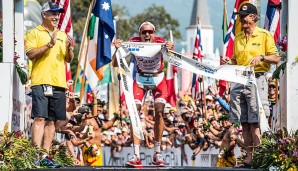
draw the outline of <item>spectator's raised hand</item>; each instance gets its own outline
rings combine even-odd
[[[74,41],[72,36],[68,35],[67,36],[67,41],[66,45],[69,50],[70,47],[72,51],[74,46]]]
[[[214,85],[210,85],[208,88],[209,92],[214,96],[218,96],[219,93],[217,87]]]
[[[116,49],[120,48],[123,41],[120,39],[118,39],[113,42],[113,43],[116,48]]]

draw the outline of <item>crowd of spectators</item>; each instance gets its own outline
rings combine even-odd
[[[218,101],[218,92],[211,92],[212,85],[207,92],[204,98],[193,99],[190,95],[179,93],[179,98],[177,104],[177,108],[167,104],[164,111],[165,131],[164,129],[161,147],[162,151],[173,148],[177,148],[187,144],[194,152],[193,157],[198,154],[202,150],[206,150],[210,147],[220,147],[223,136],[222,134],[217,133],[225,130],[221,121],[225,118],[228,112],[229,111],[225,110],[226,106],[222,107]],[[111,146],[112,151],[118,152],[122,150],[123,147],[132,146],[131,131],[131,125],[129,111],[123,106],[120,112],[114,111],[119,114],[119,119],[109,128],[101,131],[101,146]],[[139,115],[143,130],[145,141],[142,141],[141,146],[148,148],[154,148],[154,133],[153,129],[154,123],[154,111],[152,98],[148,96],[143,105]],[[72,119],[68,122],[74,125],[80,125],[84,119],[84,115],[87,110],[82,110],[85,108],[92,107],[92,104],[82,104],[80,107],[80,99],[71,93],[68,93],[68,102],[70,103],[75,102],[75,107],[73,111],[68,110],[69,117]],[[105,102],[97,98],[97,117],[103,122],[107,122],[115,116],[108,116],[107,106]],[[229,92],[227,90],[221,99],[221,103],[229,104]]]
[[[201,150],[206,151],[208,148],[213,147],[220,149],[222,144],[222,140],[227,130],[225,127],[225,121],[229,112],[229,89],[227,89],[221,98],[218,94],[218,85],[211,85],[208,88],[202,98],[193,99],[190,94],[183,94],[179,91],[178,95],[177,108],[167,104],[166,105],[164,112],[165,129],[162,136],[161,150],[164,151],[173,148],[179,148],[187,144],[193,151],[192,158],[194,160]],[[128,109],[124,105],[120,111],[115,111],[115,115],[109,116],[108,107],[107,109],[108,104],[104,101],[97,99],[97,116],[104,124],[115,117],[117,120],[112,126],[107,129],[103,129],[100,133],[101,147],[110,146],[112,154],[115,152],[119,152],[125,147],[132,146],[131,131],[131,123]],[[71,92],[67,92],[67,114],[69,122],[63,129],[70,129],[74,126],[80,126],[87,119],[86,115],[92,111],[94,102],[87,104],[81,103],[80,98]],[[150,94],[146,99],[139,114],[145,140],[141,142],[141,146],[147,148],[154,148],[154,133],[153,129],[154,123],[154,115],[153,100]],[[74,152],[75,146],[80,147],[85,143],[73,143],[69,138],[76,136],[76,139],[79,139],[80,135],[89,131],[85,129],[82,133],[76,132],[72,133],[66,132],[66,144],[69,148],[73,157],[78,158],[77,153]],[[269,80],[269,88],[271,91],[269,99],[273,99],[275,85],[274,80]],[[239,139],[242,139],[240,124],[234,124],[238,131],[237,135]],[[187,155],[183,152],[184,148],[181,148],[183,156],[185,160]],[[87,140],[92,139],[94,135],[87,135]]]

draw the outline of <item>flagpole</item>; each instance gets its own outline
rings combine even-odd
[[[85,38],[87,33],[90,20],[90,18],[92,10],[94,4],[94,0],[92,0],[90,4],[89,11],[88,9],[88,14],[86,19],[87,23],[85,24],[87,24],[86,28],[83,33],[83,39],[81,43],[81,46],[84,45],[85,41]],[[80,51],[78,63],[76,73],[74,84],[74,91],[76,90],[77,80],[79,78],[80,70],[80,63],[82,59],[82,52],[83,52],[82,48],[83,50],[82,46]],[[81,93],[80,95],[80,99],[82,99],[81,97]],[[85,52],[88,53],[88,51]],[[85,72],[85,69],[84,70]]]
[[[178,103],[177,99],[176,95],[177,95],[176,89],[175,84],[176,86],[175,81],[175,74],[177,74],[172,71],[173,73],[174,88],[175,97],[176,99],[175,98],[176,104],[176,109],[178,112],[178,106],[177,101]],[[171,43],[172,42],[174,42],[172,30],[169,30],[169,35]],[[172,66],[169,62],[167,66],[168,68],[169,66],[172,67]],[[174,69],[172,68],[171,68],[172,70]]]
[[[89,47],[90,40],[90,36],[88,36],[87,47],[87,48],[84,61],[84,67],[83,71],[82,80],[80,91],[80,98],[81,102],[80,100],[80,105],[82,104],[83,94],[84,96],[85,83],[86,79],[85,78],[86,73],[87,59]]]
[[[204,81],[204,77],[203,74],[199,80],[200,84],[201,95],[201,99],[203,100],[202,112],[202,116],[207,120],[206,116],[208,115],[206,113],[204,116],[204,107],[206,110],[206,102],[205,93],[204,89],[205,89]],[[197,16],[197,21],[199,25],[200,23],[200,18],[201,17]],[[200,60],[202,64],[202,57],[200,57]],[[204,51],[200,52],[203,53],[203,52]],[[202,88],[203,86],[203,90]]]

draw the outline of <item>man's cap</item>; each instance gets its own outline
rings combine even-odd
[[[211,100],[212,102],[213,98],[211,95],[210,95],[206,95],[206,100]]]
[[[171,107],[170,110],[171,111],[177,112],[175,111],[177,111],[175,107]]]
[[[163,134],[161,135],[165,136],[169,135],[169,132],[167,131],[163,131]]]
[[[124,127],[122,128],[122,132],[128,132],[128,129]]]
[[[180,122],[178,125],[178,127],[185,126],[185,123],[184,122]]]
[[[59,7],[60,6],[53,2],[47,2],[43,4],[42,8],[42,12],[52,11],[55,12],[64,13],[65,11],[64,9]]]
[[[267,84],[270,86],[276,86],[276,82],[275,81],[271,81]]]
[[[258,14],[257,9],[253,4],[249,3],[246,3],[242,5],[239,11],[234,14],[237,14],[242,15],[255,14],[257,15]]]
[[[167,118],[169,121],[173,122],[174,118],[173,116],[169,116],[171,117]]]
[[[170,109],[169,108],[165,108],[164,110],[164,114],[169,113]]]

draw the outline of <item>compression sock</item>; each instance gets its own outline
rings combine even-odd
[[[154,152],[156,153],[160,153],[161,149],[160,151],[161,147],[160,149],[161,145],[161,142],[156,142],[155,140],[155,148]]]
[[[140,157],[140,144],[134,144],[133,146],[134,150],[134,154],[138,157]]]

